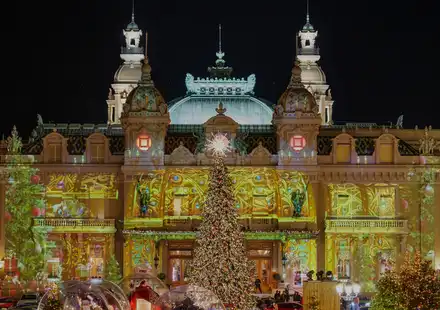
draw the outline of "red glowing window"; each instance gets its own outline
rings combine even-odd
[[[137,146],[139,150],[143,151],[147,151],[151,146],[151,139],[149,136],[145,135],[140,135],[142,136],[138,136],[136,143]]]
[[[293,149],[295,151],[301,151],[306,145],[306,140],[303,136],[297,135],[296,135],[292,137],[290,141],[290,145]]]

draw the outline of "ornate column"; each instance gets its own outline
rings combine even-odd
[[[315,204],[316,214],[317,229],[319,233],[316,240],[317,262],[317,268],[316,272],[320,270],[325,270],[325,254],[326,250],[325,227],[325,213],[327,197],[327,185],[322,183],[312,183],[311,187],[312,186]]]
[[[161,241],[162,257],[161,272],[163,272],[166,276],[168,280],[168,242],[167,240],[163,240]]]
[[[5,214],[6,210],[5,201],[6,197],[5,193],[5,189],[6,187],[5,182],[2,177],[1,175],[0,177],[0,259],[4,258],[5,254],[5,248],[6,244],[5,235],[5,224],[6,226],[5,218]]]
[[[440,269],[440,226],[438,223],[440,223],[440,184],[436,184],[434,185],[435,195],[434,206],[438,206],[434,208],[433,207],[434,217],[434,223],[438,224],[434,226],[434,263],[435,269]]]

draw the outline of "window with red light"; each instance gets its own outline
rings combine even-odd
[[[136,143],[137,146],[139,150],[143,151],[147,151],[151,146],[151,138],[147,135],[140,135],[142,136],[138,136]]]
[[[297,135],[296,135],[292,137],[290,141],[290,145],[293,149],[293,150],[298,152],[302,150],[306,145],[306,140],[303,136]]]

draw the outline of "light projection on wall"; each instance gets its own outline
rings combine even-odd
[[[283,171],[267,168],[235,168],[230,168],[230,174],[232,181],[235,186],[234,191],[239,212],[241,216],[253,215],[265,216],[274,214],[280,217],[294,217],[306,221],[314,221],[315,213],[311,189],[302,173],[294,171]],[[209,169],[175,168],[171,169],[151,172],[148,177],[143,176],[140,185],[133,184],[133,190],[130,195],[131,204],[125,217],[134,218],[142,216],[139,190],[144,191],[148,188],[150,198],[147,217],[152,218],[161,218],[165,216],[197,216],[201,214],[208,186]]]
[[[286,282],[296,285],[302,285],[302,279],[301,274],[307,274],[307,272],[312,270],[316,272],[317,268],[316,261],[317,263],[316,252],[316,240],[312,239],[311,240],[301,239],[292,239],[285,243],[284,249],[285,249],[287,261],[286,266]]]
[[[145,239],[143,240],[139,239],[134,239],[125,241],[124,250],[124,275],[129,275],[133,273],[133,267],[143,265],[154,266],[155,246],[155,242],[150,239]],[[163,258],[159,257],[159,262],[161,262]]]
[[[53,174],[49,175],[49,180],[46,189],[45,199],[46,201],[46,209],[45,213],[46,217],[72,217],[76,218],[85,217],[94,217],[103,214],[103,205],[105,199],[118,199],[118,192],[116,186],[116,175],[109,173],[102,173],[68,174]]]
[[[156,170],[158,171],[151,172],[145,175],[144,174],[140,175],[138,179],[133,183],[134,187],[132,191],[129,194],[128,198],[130,202],[129,207],[127,212],[129,217],[138,217],[142,216],[155,217],[161,217],[161,202],[162,194],[164,171],[162,170]],[[148,202],[146,205],[146,209],[145,214],[143,214],[142,201],[141,202],[142,196],[140,193],[145,193],[148,192]]]
[[[299,135],[294,135],[296,136],[291,137],[290,141],[290,145],[294,151],[298,152],[302,150],[303,150],[306,145],[306,140],[303,136]]]
[[[137,137],[136,144],[139,150],[143,151],[147,151],[151,147],[152,143],[150,136],[146,135],[141,135]]]
[[[330,212],[331,216],[340,217],[351,217],[364,215],[363,204],[360,188],[356,185],[352,184],[330,184],[329,189],[331,200],[331,207]]]
[[[366,189],[368,200],[368,215],[376,217],[395,217],[395,192],[396,190],[394,186],[390,186],[386,184],[381,185],[377,184],[374,186],[367,186]]]
[[[329,184],[329,192],[331,200],[330,209],[326,210],[330,216],[337,217],[364,217],[362,216],[383,218],[390,217],[395,217],[396,213],[395,207],[396,203],[395,197],[396,195],[396,186],[387,184],[364,184],[360,185],[348,184]]]
[[[326,237],[326,270],[331,270],[337,278],[349,277],[362,283],[362,290],[365,292],[374,292],[375,289],[374,284],[380,276],[381,272],[389,267],[389,262],[395,260],[398,243],[396,236],[377,234],[364,234],[360,233],[355,235],[335,235]]]

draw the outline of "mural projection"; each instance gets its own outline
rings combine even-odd
[[[365,215],[363,206],[363,202],[360,188],[356,185],[352,184],[329,184],[329,190],[331,199],[331,203],[330,210],[328,210],[330,215],[336,217],[352,217]]]
[[[187,169],[183,168],[181,169],[173,169],[167,171],[165,197],[164,196],[165,215],[172,216],[195,216],[200,215],[202,210],[208,185],[208,169]]]
[[[139,238],[134,238],[125,242],[124,249],[124,275],[128,275],[132,274],[135,267],[143,265],[150,266],[154,266],[155,246],[154,240],[146,238],[145,239]],[[159,262],[162,262],[162,257],[159,257]],[[161,268],[160,263],[158,268]]]
[[[103,217],[104,211],[104,201],[107,199],[118,199],[118,194],[116,184],[116,175],[105,173],[90,173],[88,174],[53,174],[49,175],[49,180],[46,189],[46,209],[45,213],[46,217],[82,218],[99,217]]]
[[[399,192],[402,215],[408,220],[408,224],[409,234],[407,240],[406,249],[411,252],[414,252],[418,249],[420,249],[420,244],[421,238],[419,221],[420,211],[421,213],[420,205],[421,201],[420,199],[419,188],[417,184],[407,184],[399,186]]]
[[[391,261],[395,261],[396,257],[396,252],[397,246],[396,237],[376,235],[372,235],[366,236],[366,235],[360,238],[357,256],[357,260],[359,263],[359,268],[357,271],[359,274],[359,278],[363,286],[363,290],[367,292],[375,292],[375,283],[379,278],[381,273],[391,266]]]
[[[280,198],[278,203],[279,209],[278,215],[281,217],[294,217],[315,218],[316,214],[314,206],[312,189],[308,182],[305,175],[296,171],[277,171],[279,194]]]
[[[264,168],[258,169],[235,168],[230,170],[230,174],[234,188],[234,193],[236,198],[237,206],[241,215],[258,215],[263,216],[274,213],[276,206],[276,193],[277,179],[272,170]]]
[[[395,217],[395,197],[396,187],[385,184],[377,184],[373,186],[367,186],[366,189],[368,205],[368,215],[376,217]]]
[[[387,268],[391,268],[391,262],[396,260],[396,252],[398,247],[397,236],[388,236],[376,234],[359,234],[355,236],[351,235],[335,235],[326,237],[326,270],[331,270],[337,278],[349,277],[355,281],[361,281],[363,292],[374,292],[374,283]]]
[[[316,240],[297,239],[293,239],[286,242],[284,246],[286,254],[287,261],[286,266],[286,282],[291,283],[295,285],[302,285],[303,277],[300,275],[305,275],[309,271],[313,270],[316,274],[317,268],[316,264],[317,260],[316,255]]]
[[[395,217],[395,200],[396,186],[385,184],[371,184],[365,185],[343,184],[329,184],[329,190],[331,201],[330,208],[326,210],[330,216],[337,217],[363,217],[367,216],[372,217]]]
[[[128,213],[128,217],[162,217],[162,194],[163,182],[165,171],[161,170],[156,171],[145,174],[139,175],[138,179],[133,184],[133,188],[128,197],[131,202],[127,211]]]
[[[229,168],[232,181],[235,186],[234,191],[239,211],[242,216],[266,216],[275,214],[279,217],[301,218],[305,220],[313,221],[315,217],[312,189],[305,177],[301,173],[293,171],[278,171],[274,169],[262,168]],[[199,216],[202,211],[208,184],[209,169],[177,168],[164,171],[155,171],[139,177],[133,184],[128,198],[130,202],[126,216],[130,218],[146,217],[153,218],[161,218],[165,216]]]

